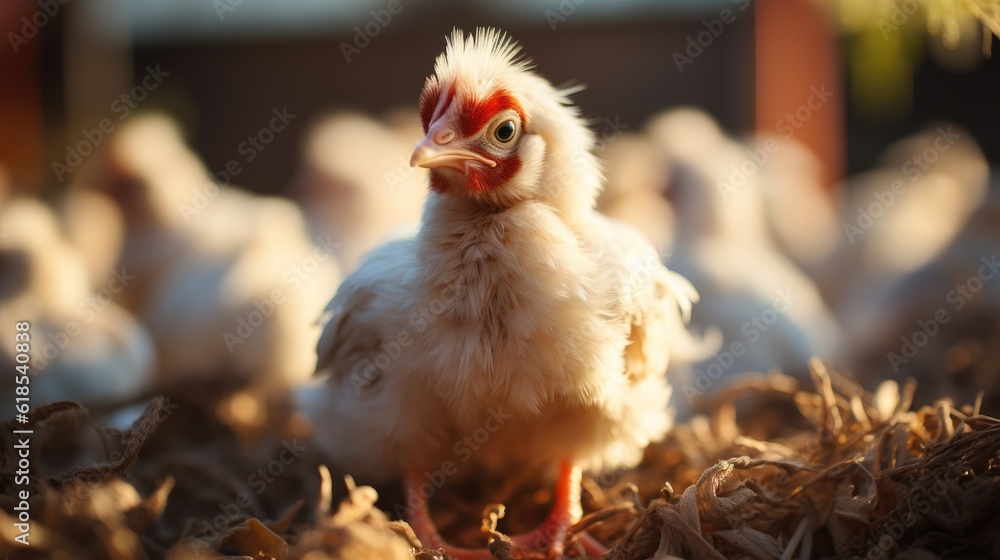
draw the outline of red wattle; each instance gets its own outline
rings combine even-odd
[[[470,166],[466,176],[467,187],[470,192],[477,193],[484,193],[498,188],[512,179],[520,169],[522,164],[518,157],[513,156],[509,158],[496,160],[497,166],[491,167]],[[487,154],[474,150],[485,157],[492,157]]]

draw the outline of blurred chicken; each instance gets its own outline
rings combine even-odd
[[[764,137],[757,140],[756,148],[767,150],[767,146],[773,146],[763,167],[761,185],[769,231],[779,249],[800,268],[816,281],[822,280],[819,272],[837,250],[842,234],[839,201],[823,186],[819,159],[807,147],[793,139]]]
[[[673,209],[666,199],[663,190],[668,181],[669,173],[669,163],[663,153],[642,134],[624,133],[608,143],[606,148],[600,155],[605,161],[606,186],[597,203],[597,210],[608,216],[630,224],[646,236],[661,255],[671,251],[674,219]]]
[[[98,289],[108,281],[113,271],[124,243],[125,227],[124,219],[120,210],[108,196],[97,192],[72,187],[58,199],[55,206],[57,217],[68,241],[76,248],[84,260],[92,289]]]
[[[559,557],[570,525],[579,519],[579,468],[596,470],[637,463],[649,442],[663,437],[670,425],[669,386],[664,377],[670,341],[687,338],[682,319],[695,295],[685,280],[664,268],[651,244],[632,228],[592,210],[602,182],[592,148],[594,137],[569,103],[569,91],[555,89],[518,56],[519,48],[498,32],[480,29],[472,37],[456,30],[421,92],[420,109],[425,135],[411,155],[410,164],[430,169],[430,195],[418,235],[377,247],[345,282],[328,307],[332,315],[319,346],[319,368],[329,375],[324,384],[301,392],[301,405],[316,427],[316,439],[338,468],[375,482],[403,475],[411,498],[428,483],[424,474],[451,463],[456,481],[489,471],[550,472],[561,463],[551,517],[537,533],[514,537],[515,546],[532,548],[549,543],[549,557]],[[446,546],[428,519],[425,499],[409,517],[426,547]],[[492,433],[470,458],[452,462],[462,437],[487,428]],[[448,549],[449,554],[467,558],[491,558],[488,552]]]
[[[953,241],[928,263],[903,277],[892,285],[865,298],[873,309],[862,318],[859,314],[851,324],[856,331],[852,348],[855,366],[859,373],[881,378],[890,377],[900,380],[910,377],[917,379],[917,399],[919,404],[926,404],[937,398],[952,397],[955,402],[973,402],[980,391],[985,391],[984,413],[994,415],[1000,413],[1000,261],[1000,182],[995,180],[985,202],[971,216]]]
[[[988,166],[982,153],[968,133],[950,125],[943,125],[905,139],[892,146],[883,157],[878,169],[849,178],[844,186],[843,221],[839,248],[820,272],[824,280],[822,288],[844,323],[847,332],[860,336],[878,310],[877,301],[883,291],[899,282],[903,277],[928,263],[950,244],[982,201],[987,189]]]
[[[667,112],[653,119],[648,126],[650,136],[670,159],[674,170],[668,196],[675,203],[676,228],[674,253],[667,258],[667,266],[690,279],[704,300],[692,314],[692,325],[711,333],[716,328],[722,335],[722,346],[715,356],[683,369],[672,368],[672,373],[685,380],[684,392],[689,396],[710,391],[716,380],[741,372],[780,369],[788,373],[805,374],[809,357],[815,354],[828,359],[836,358],[839,345],[839,327],[810,279],[781,253],[771,239],[766,220],[760,173],[741,171],[749,157],[742,146],[726,137],[708,116],[696,110],[682,109]]]
[[[114,277],[98,290],[92,288],[85,261],[63,236],[52,210],[40,202],[25,198],[0,199],[0,335],[10,343],[0,345],[0,360],[6,371],[14,372],[16,323],[28,321],[29,368],[32,374],[30,398],[32,408],[59,400],[73,400],[88,406],[122,404],[151,390],[155,363],[153,343],[146,329],[128,313],[110,300],[122,283]],[[4,375],[0,384],[4,394],[13,394],[14,376]]]
[[[364,115],[353,113],[341,113],[330,116],[315,124],[307,137],[299,176],[293,188],[308,213],[315,230],[330,234],[338,245],[337,255],[346,270],[353,270],[361,256],[401,228],[416,229],[427,193],[422,186],[426,172],[408,167],[409,146],[419,138],[419,117],[398,111],[390,115],[392,126],[388,127]],[[416,133],[417,139],[409,141]]]
[[[329,238],[309,239],[303,216],[291,201],[254,196],[229,185],[216,185],[195,155],[184,144],[177,126],[163,115],[133,116],[110,141],[105,172],[90,185],[109,194],[121,206],[128,231],[119,266],[135,278],[120,297],[151,328],[160,357],[159,382],[172,383],[191,375],[242,380],[271,381],[285,385],[310,376],[314,362],[313,349],[318,337],[322,295],[339,282],[339,270]]]
[[[404,146],[408,148],[423,138],[423,131],[419,112],[409,107],[399,107],[388,111],[382,115],[382,121],[389,131],[393,133]],[[412,174],[416,176],[416,185],[422,192],[426,200],[426,173],[410,168]],[[406,155],[407,149],[404,153],[404,159],[408,167],[408,159]]]

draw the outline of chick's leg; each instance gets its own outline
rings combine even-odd
[[[517,548],[529,550],[547,549],[547,558],[552,559],[562,558],[565,549],[565,544],[570,528],[583,516],[580,501],[580,484],[582,473],[580,468],[572,466],[569,461],[562,461],[555,489],[553,507],[547,519],[534,531],[511,537],[512,544]],[[405,492],[407,496],[416,496],[418,502],[409,516],[409,523],[425,548],[443,550],[447,554],[461,560],[492,560],[492,555],[485,549],[466,549],[454,547],[446,543],[431,520],[427,501],[421,497],[418,491],[424,480],[418,470],[411,470],[404,475]],[[608,549],[584,532],[578,535],[579,542],[589,556],[598,557],[607,553]]]
[[[581,469],[564,460],[561,464],[554,494],[553,507],[548,517],[538,528],[531,532],[513,536],[511,540],[517,547],[535,550],[544,549],[547,545],[547,555],[549,559],[562,558],[569,530],[582,517],[582,507],[580,501],[580,494],[582,473]],[[608,549],[584,532],[579,535],[579,540],[588,556],[601,556],[607,553]]]
[[[409,497],[414,497],[416,504],[411,504],[411,510],[406,519],[424,548],[435,550],[443,550],[446,554],[459,560],[493,560],[492,556],[487,549],[465,549],[452,546],[445,542],[431,519],[428,502],[419,492],[421,485],[425,480],[418,470],[408,470],[404,475],[404,494]]]

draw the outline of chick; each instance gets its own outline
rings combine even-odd
[[[862,375],[872,377],[870,385],[886,376],[900,380],[911,378],[917,379],[917,404],[927,404],[939,398],[950,397],[956,402],[974,402],[979,392],[984,390],[983,413],[994,415],[1000,412],[1000,352],[1000,324],[996,321],[1000,313],[1000,183],[994,181],[985,201],[969,218],[955,238],[929,262],[867,298],[871,311],[850,324],[858,331],[851,347],[854,367]]]
[[[668,266],[689,278],[704,299],[692,315],[692,326],[710,332],[716,328],[722,338],[720,350],[712,357],[672,372],[684,381],[682,392],[690,398],[712,390],[716,382],[738,372],[779,370],[805,375],[810,356],[836,358],[839,349],[840,329],[813,282],[775,246],[767,225],[762,189],[763,174],[758,171],[747,174],[741,170],[749,159],[747,149],[726,137],[710,117],[698,111],[683,108],[654,117],[648,126],[650,136],[671,161],[674,171],[668,194],[675,207],[676,227],[674,252],[665,259]]]
[[[597,203],[597,209],[604,214],[632,225],[645,235],[661,254],[669,253],[673,244],[673,208],[666,199],[663,190],[668,183],[669,173],[669,161],[644,134],[624,133],[607,143],[607,147],[600,155],[605,161],[606,186]]]
[[[807,147],[793,139],[763,137],[756,142],[757,150],[769,145],[773,147],[761,169],[762,177],[761,184],[768,229],[778,249],[816,282],[822,281],[822,269],[838,248],[842,235],[839,196],[823,186],[820,161]]]
[[[176,125],[163,115],[134,116],[110,141],[104,175],[93,180],[91,186],[110,195],[120,206],[126,219],[127,238],[118,264],[136,278],[120,297],[151,329],[160,355],[159,383],[166,386],[191,376],[245,382],[250,380],[287,385],[309,377],[314,361],[312,351],[320,334],[321,293],[340,282],[335,242],[327,236],[310,239],[304,218],[294,204],[284,199],[256,196],[227,184],[217,184],[185,144]]]
[[[407,161],[409,144],[403,140],[413,135],[411,119],[400,111],[391,115],[394,125],[390,128],[371,118],[357,113],[337,113],[315,123],[306,140],[301,170],[293,188],[317,230],[331,235],[337,245],[337,255],[347,271],[353,270],[362,255],[378,245],[401,228],[415,230],[427,192],[421,186],[427,172],[410,168]]]
[[[926,265],[952,242],[981,203],[987,191],[988,167],[981,151],[967,132],[950,125],[942,125],[907,138],[890,147],[877,169],[849,178],[843,188],[845,197],[840,245],[821,271],[825,279],[822,286],[854,342],[863,343],[868,327],[881,311],[877,301],[883,293],[909,274]]]
[[[120,210],[109,197],[94,191],[78,188],[71,188],[61,195],[54,206],[61,228],[67,239],[77,250],[84,260],[92,288],[99,289],[107,283],[111,276],[124,243],[125,223]]]
[[[560,556],[568,529],[579,517],[579,469],[597,470],[638,463],[647,444],[664,436],[671,424],[670,387],[665,378],[669,341],[688,337],[681,319],[696,296],[687,282],[661,265],[653,246],[636,231],[593,210],[603,182],[592,150],[594,137],[569,102],[569,91],[555,89],[520,57],[518,46],[496,30],[481,29],[471,36],[455,30],[424,86],[419,105],[425,136],[412,152],[409,164],[429,169],[430,194],[419,233],[375,248],[348,278],[328,306],[331,315],[318,348],[320,369],[329,375],[324,383],[300,394],[303,411],[313,420],[317,441],[339,468],[366,480],[383,481],[402,475],[418,505],[409,517],[424,545],[466,558],[489,558],[488,552],[447,548],[427,518],[425,473],[443,468],[459,480],[492,470],[559,471],[552,515],[538,534],[514,537],[516,546],[528,548],[548,544],[550,558]],[[455,460],[456,443],[479,430],[487,436],[466,459]]]
[[[129,401],[151,390],[155,368],[155,353],[152,340],[146,329],[127,312],[112,301],[114,291],[122,288],[122,278],[115,277],[99,290],[93,291],[85,261],[63,236],[53,212],[41,202],[26,198],[14,198],[0,202],[0,336],[11,343],[0,346],[0,360],[10,372],[21,362],[14,341],[21,341],[29,347],[30,403],[34,407],[59,400],[72,400],[88,406],[109,406]],[[4,391],[12,390],[13,376],[3,376]],[[25,330],[16,327],[25,322],[31,325]]]

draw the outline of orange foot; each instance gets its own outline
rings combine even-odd
[[[546,550],[549,560],[562,558],[569,529],[581,518],[580,491],[581,469],[573,466],[567,461],[562,461],[556,487],[553,507],[547,519],[534,531],[513,536],[510,540],[515,547],[530,550]],[[492,556],[487,549],[470,549],[454,547],[444,541],[430,517],[427,500],[420,500],[418,506],[410,515],[409,523],[425,548],[442,550],[447,554],[459,560],[493,560]],[[578,539],[588,556],[602,556],[609,551],[584,531],[578,535]],[[420,495],[416,491],[424,481],[418,470],[406,472],[404,479],[406,495]]]

